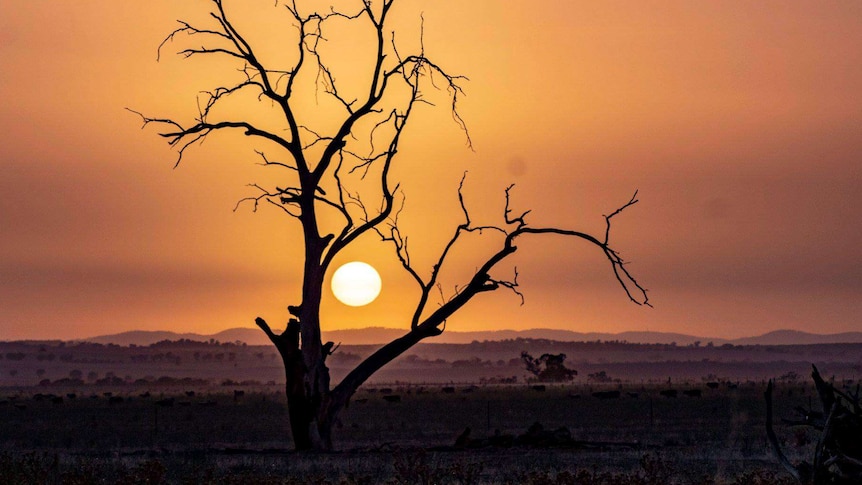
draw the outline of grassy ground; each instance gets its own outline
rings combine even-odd
[[[786,478],[771,456],[765,439],[763,386],[755,382],[735,388],[702,389],[702,398],[659,396],[660,387],[624,385],[621,399],[600,400],[591,395],[598,386],[550,386],[540,393],[525,386],[474,388],[459,386],[454,393],[443,393],[439,387],[393,387],[391,391],[360,389],[335,431],[337,453],[309,454],[291,452],[283,397],[276,387],[249,389],[239,398],[221,388],[196,389],[194,397],[179,389],[158,391],[142,398],[145,389],[123,388],[111,404],[107,389],[77,391],[74,400],[65,395],[72,390],[49,389],[64,399],[60,404],[33,396],[44,389],[0,389],[0,483],[528,483],[782,483]],[[536,421],[549,431],[565,427],[573,438],[563,446],[490,446],[488,438],[523,435]],[[778,387],[776,415],[790,417],[794,406],[808,407],[813,390],[800,384]],[[809,458],[816,436],[803,429],[783,428],[778,430],[791,459]],[[453,449],[454,439],[470,426],[472,441],[462,448]],[[174,397],[172,407],[157,406],[154,401]],[[399,395],[400,402],[387,402],[382,395]],[[678,385],[679,390],[700,386]]]

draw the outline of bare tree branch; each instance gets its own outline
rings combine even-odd
[[[554,228],[532,228],[525,220],[526,212],[514,217],[510,208],[510,193],[512,186],[506,189],[506,203],[504,218],[508,225],[515,225],[513,229],[506,229],[493,226],[472,226],[462,195],[464,177],[459,186],[459,199],[466,221],[457,227],[454,234],[446,244],[432,269],[428,282],[422,279],[404,254],[406,243],[393,222],[391,234],[382,238],[395,244],[397,255],[403,266],[420,283],[421,291],[411,324],[410,332],[378,350],[347,375],[333,390],[334,395],[347,399],[371,375],[418,341],[438,335],[445,330],[445,321],[480,293],[494,291],[502,287],[512,290],[523,299],[523,294],[517,291],[517,274],[512,282],[497,280],[490,276],[492,269],[499,263],[518,250],[514,243],[519,236],[526,234],[553,234],[581,238],[599,247],[615,269],[625,263],[608,244],[609,229],[603,242],[584,232]],[[421,319],[432,287],[439,287],[438,276],[448,256],[462,234],[481,230],[492,230],[505,235],[502,247],[490,256],[475,272],[470,281],[428,316]],[[617,278],[631,300],[638,304],[649,306],[646,290],[623,268],[619,274],[626,275],[629,279]],[[605,218],[609,227],[611,218],[637,202],[634,196],[631,200]]]
[[[790,424],[808,426],[820,430],[820,435],[815,446],[812,462],[802,461],[797,465],[792,465],[782,451],[772,426],[772,401],[773,383],[771,379],[764,394],[767,408],[766,432],[768,440],[778,460],[796,480],[802,483],[824,484],[829,483],[859,483],[862,478],[862,418],[858,410],[857,399],[839,390],[834,385],[823,380],[816,366],[812,366],[812,375],[822,408],[822,413],[802,408],[797,408],[806,418],[800,421],[784,420]]]
[[[255,153],[259,155],[263,161],[260,165],[267,166],[277,166],[281,167],[286,168],[293,171],[297,171],[297,167],[293,165],[287,163],[274,161],[268,159],[264,152],[255,149]]]

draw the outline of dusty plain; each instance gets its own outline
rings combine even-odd
[[[335,431],[336,451],[328,454],[291,452],[280,365],[271,348],[219,342],[164,342],[147,346],[124,346],[63,342],[5,342],[0,345],[0,479],[6,483],[433,483],[791,483],[771,454],[764,431],[765,407],[763,395],[767,379],[777,379],[776,416],[797,418],[796,408],[811,409],[817,402],[808,374],[813,363],[839,387],[858,393],[862,344],[767,346],[640,345],[617,342],[560,342],[518,339],[460,345],[420,345],[358,391]],[[567,365],[580,371],[573,383],[555,384],[530,382],[519,359],[520,351],[567,353]],[[818,436],[813,429],[779,424],[778,436],[792,460],[809,459]],[[343,345],[332,358],[335,379],[373,347]],[[619,397],[599,398],[593,393],[619,390]],[[666,390],[678,390],[676,398],[661,394]]]

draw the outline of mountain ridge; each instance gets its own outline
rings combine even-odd
[[[739,345],[801,345],[835,343],[862,343],[862,332],[847,332],[832,334],[818,334],[788,329],[776,330],[757,336],[729,339],[701,337],[678,333],[642,331],[630,331],[618,333],[578,332],[568,330],[535,328],[526,330],[467,331],[463,332],[449,331],[427,342],[432,343],[467,344],[476,341],[495,341],[522,338],[564,341],[625,341],[630,343],[690,345],[694,343],[720,345],[728,344]],[[149,345],[158,341],[187,339],[197,341],[217,340],[221,342],[241,341],[249,345],[269,345],[268,339],[258,328],[238,327],[224,330],[213,334],[181,333],[169,331],[151,331],[137,330],[86,338],[78,340],[104,344],[131,345]],[[324,331],[323,340],[350,345],[372,345],[386,343],[407,333],[403,329],[380,327]]]

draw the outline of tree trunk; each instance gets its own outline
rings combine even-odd
[[[308,392],[308,388],[305,383],[308,378],[308,373],[298,349],[295,353],[281,354],[285,367],[286,383],[285,387],[288,406],[288,415],[295,448],[299,451],[315,449],[322,450],[328,450],[332,449],[331,440],[331,427],[326,420],[321,420],[322,408],[321,403],[326,401],[327,392]]]
[[[303,393],[297,393],[291,384],[287,384],[286,395],[287,393],[289,420],[295,448],[298,451],[311,449],[313,446],[310,430],[311,417],[311,407],[309,402],[305,397]]]
[[[326,419],[323,411],[329,402],[330,382],[329,371],[325,362],[332,345],[323,346],[321,341],[319,312],[326,267],[321,262],[323,252],[332,236],[321,238],[318,233],[314,202],[316,183],[307,172],[302,178],[303,194],[312,194],[301,198],[302,215],[301,219],[305,244],[305,259],[301,303],[297,306],[289,306],[288,310],[296,318],[291,318],[285,331],[281,335],[274,334],[264,320],[258,317],[255,322],[265,332],[281,354],[285,370],[285,389],[288,405],[288,416],[296,450],[331,449],[331,419]]]
[[[306,381],[308,373],[300,346],[300,322],[294,318],[290,320],[285,331],[281,334],[275,334],[264,320],[258,317],[255,322],[267,335],[274,344],[281,356],[285,370],[285,390],[288,406],[288,417],[295,448],[299,450],[307,450],[315,448],[327,449],[331,448],[328,431],[321,433],[327,437],[325,444],[316,438],[322,434],[317,430],[316,417],[319,413],[314,400],[307,391]]]
[[[303,213],[308,217],[302,223],[310,228],[306,230],[306,262],[304,270],[303,295],[302,302],[297,312],[300,323],[298,327],[301,337],[301,344],[296,362],[291,365],[302,372],[301,376],[298,372],[292,374],[294,391],[293,398],[294,402],[289,402],[293,422],[293,408],[296,407],[296,425],[291,427],[305,426],[303,437],[308,437],[308,443],[303,443],[304,448],[296,441],[297,449],[310,449],[328,450],[332,449],[330,420],[323,418],[323,410],[329,401],[330,385],[329,370],[325,363],[332,345],[322,346],[320,326],[320,303],[322,298],[325,273],[325,267],[319,264],[328,239],[318,237],[313,209],[309,206]]]
[[[305,395],[303,381],[306,373],[299,345],[300,324],[297,320],[291,319],[285,332],[280,337],[282,344],[277,346],[282,358],[285,369],[286,394],[288,405],[289,420],[294,443],[297,450],[310,449],[312,445],[309,430],[309,424],[312,412],[310,404]]]
[[[300,344],[300,322],[291,318],[284,333],[278,335],[273,333],[264,320],[258,317],[255,322],[270,338],[281,355],[285,370],[285,389],[288,406],[288,417],[295,448],[299,451],[314,450],[332,450],[331,432],[338,415],[361,384],[376,371],[424,338],[441,334],[441,330],[429,324],[420,326],[381,348],[355,369],[333,391],[329,389],[329,374],[325,361],[329,345],[322,347],[322,357],[317,364],[316,375],[308,371]]]

